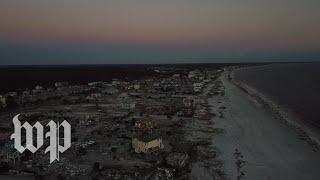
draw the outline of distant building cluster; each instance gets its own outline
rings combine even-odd
[[[179,163],[185,165],[189,156],[185,148],[178,151],[174,149],[181,149],[177,138],[184,134],[179,132],[185,121],[191,121],[195,119],[207,119],[208,113],[201,98],[208,85],[217,78],[221,70],[207,70],[197,69],[178,71],[174,69],[155,68],[156,76],[129,81],[124,79],[113,79],[109,81],[97,81],[84,84],[72,84],[72,82],[56,82],[50,87],[38,85],[31,89],[8,92],[0,95],[0,105],[1,111],[12,112],[19,108],[22,117],[21,121],[27,121],[32,124],[37,121],[44,122],[51,120],[59,121],[66,120],[72,125],[72,147],[63,156],[59,162],[49,166],[42,150],[34,154],[25,153],[21,154],[15,153],[9,137],[12,130],[8,122],[12,118],[10,113],[1,115],[1,119],[6,119],[6,123],[0,122],[0,128],[4,129],[0,135],[1,150],[0,155],[1,165],[0,170],[11,169],[29,172],[42,176],[54,175],[64,169],[62,176],[76,176],[85,175],[89,167],[95,164],[94,169],[99,172],[95,177],[105,173],[103,177],[115,176],[106,167],[112,166],[114,162],[130,163],[147,160],[143,159],[138,159],[154,153],[158,158],[173,164],[177,164],[175,158],[182,158]],[[116,172],[117,175],[129,172]],[[163,176],[169,176],[167,171]],[[109,165],[103,166],[107,161]]]

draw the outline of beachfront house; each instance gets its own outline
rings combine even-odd
[[[141,134],[132,138],[132,146],[134,149],[136,153],[151,153],[161,149],[164,147],[162,142],[162,138],[159,134],[155,133],[150,133],[152,134]]]

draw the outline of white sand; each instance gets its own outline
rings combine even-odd
[[[314,150],[315,148],[305,141],[300,139],[299,132],[291,126],[276,118],[260,104],[249,96],[243,91],[233,84],[223,75],[221,79],[225,87],[225,96],[216,96],[209,100],[210,104],[213,105],[213,111],[217,112],[218,106],[225,106],[228,108],[224,112],[224,118],[220,119],[215,117],[215,127],[224,129],[225,133],[220,134],[215,137],[213,143],[221,150],[220,158],[224,163],[224,169],[227,177],[233,180],[237,179],[238,173],[236,165],[236,159],[234,155],[236,147],[243,156],[242,160],[247,161],[241,170],[246,174],[244,179],[253,180],[315,180],[320,179],[320,152]],[[222,102],[220,105],[218,101]]]

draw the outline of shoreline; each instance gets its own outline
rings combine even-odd
[[[218,79],[223,83],[224,91],[223,95],[213,96],[209,101],[213,113],[223,114],[223,116],[214,119],[214,128],[223,129],[222,134],[217,134],[213,140],[213,144],[217,147],[219,153],[218,158],[223,164],[223,171],[226,175],[227,179],[251,180],[262,179],[290,179],[294,180],[307,179],[313,179],[313,177],[319,177],[318,164],[320,160],[320,152],[316,148],[306,141],[306,135],[289,125],[286,121],[282,120],[257,98],[250,94],[234,83],[228,77],[228,71],[226,70],[223,75]]]
[[[230,81],[240,89],[246,93],[253,101],[255,101],[260,104],[268,111],[274,116],[279,119],[284,121],[285,123],[298,131],[301,136],[301,140],[302,139],[306,140],[309,144],[316,148],[317,151],[320,150],[320,130],[315,127],[314,127],[306,122],[305,122],[296,115],[289,109],[282,106],[277,103],[265,94],[261,92],[255,88],[243,82],[241,82],[235,79],[235,71],[239,70],[239,68],[236,69],[230,70],[229,70],[228,74],[231,78],[231,80]],[[241,69],[245,68],[249,68],[247,67],[242,67]]]

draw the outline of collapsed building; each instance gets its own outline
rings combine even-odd
[[[20,153],[13,148],[13,144],[9,142],[4,142],[6,143],[2,143],[0,151],[0,163],[4,163],[10,166],[15,166],[16,164],[16,163],[20,162],[20,157],[21,159]],[[3,138],[3,133],[1,136],[1,142]]]
[[[193,99],[189,98],[184,98],[183,100],[183,104],[185,108],[191,108],[193,105]]]
[[[134,128],[135,132],[132,139],[132,146],[134,149],[136,153],[151,153],[159,150],[163,148],[164,146],[162,142],[162,138],[160,134],[156,131],[156,125],[153,119],[149,116],[144,118],[143,118],[135,122]]]
[[[200,93],[202,89],[203,85],[203,83],[194,83],[193,85],[193,89],[195,93]]]

